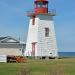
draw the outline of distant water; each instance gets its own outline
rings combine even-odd
[[[75,57],[75,52],[58,52],[60,58],[61,57]]]

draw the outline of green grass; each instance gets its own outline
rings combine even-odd
[[[62,59],[57,59],[43,60],[28,60],[28,62],[26,63],[0,63],[0,75],[17,75],[18,72],[23,71],[20,69],[25,69],[30,70],[27,72],[30,72],[30,75],[75,75],[75,58],[64,58]]]

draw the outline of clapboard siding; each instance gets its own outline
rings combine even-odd
[[[0,44],[0,48],[22,48],[23,44],[19,44],[15,43],[13,44],[5,43],[7,44]]]

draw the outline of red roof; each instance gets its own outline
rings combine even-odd
[[[48,0],[35,0],[35,3],[40,2],[44,2],[48,3]]]

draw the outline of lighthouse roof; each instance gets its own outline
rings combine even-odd
[[[35,0],[35,3],[40,2],[44,2],[48,3],[48,0]]]
[[[37,1],[49,1],[47,0],[34,0]]]

